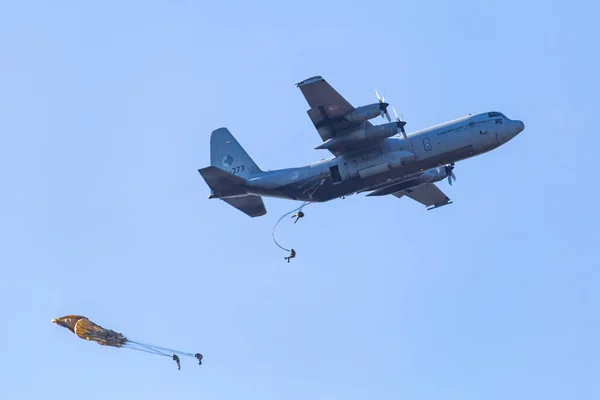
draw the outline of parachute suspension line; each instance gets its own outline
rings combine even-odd
[[[129,343],[135,344],[157,352],[162,352],[160,353],[170,357],[173,354],[177,354],[190,357],[195,358],[195,354],[184,352],[177,350],[167,348],[150,344],[147,344],[131,340],[128,340]],[[171,354],[161,353],[163,352],[160,351],[172,353]]]
[[[123,347],[128,349],[140,351],[148,353],[162,356],[171,357],[171,355],[169,354],[167,354],[157,350],[149,348],[140,348],[133,346],[124,345]]]
[[[276,223],[273,228],[272,233],[272,237],[274,242],[278,247],[287,252],[291,252],[291,249],[287,249],[280,245],[275,238],[275,231],[278,225],[281,221],[284,218],[293,213],[297,211],[300,211],[307,205],[311,203],[305,201],[301,206],[283,215]]]
[[[165,352],[151,346],[136,342],[132,342],[128,340],[128,341],[125,346],[131,349],[136,350],[143,351],[155,354],[166,356],[171,356],[171,354],[165,353]]]

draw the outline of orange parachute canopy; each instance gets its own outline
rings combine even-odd
[[[179,355],[191,357],[198,359],[201,366],[203,357],[200,353],[193,354],[149,344],[139,342],[129,339],[122,334],[96,324],[84,316],[74,315],[69,315],[62,317],[53,319],[52,322],[68,329],[79,337],[83,339],[96,342],[101,345],[122,348],[122,347],[168,357],[172,357],[177,363],[179,368]]]

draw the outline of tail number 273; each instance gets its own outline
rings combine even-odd
[[[233,167],[230,171],[231,174],[236,174],[240,172],[243,172],[245,169],[244,165],[239,165],[241,166]]]

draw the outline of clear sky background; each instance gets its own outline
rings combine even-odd
[[[507,1],[497,2],[304,1],[300,2],[182,1],[4,2],[0,9],[0,164],[2,172],[0,301],[1,325],[0,399],[55,399],[78,395],[91,399],[529,399],[600,398],[599,235],[598,188],[598,6],[590,2]],[[456,184],[439,183],[455,204],[431,212],[410,199],[351,197],[305,208],[307,216],[294,226],[289,218],[278,229],[278,241],[297,250],[299,256],[288,265],[271,238],[271,229],[279,217],[299,203],[266,198],[267,215],[253,220],[218,200],[206,200],[210,191],[196,170],[209,164],[209,140],[212,130],[226,125],[263,170],[308,164],[330,154],[312,149],[321,142],[306,113],[308,106],[294,83],[321,74],[355,106],[373,103],[376,89],[404,115],[409,132],[472,113],[494,110],[524,121],[526,130],[496,151],[456,164]],[[133,338],[206,355],[203,367],[186,357],[179,372],[171,359],[85,342],[49,320],[75,312]]]

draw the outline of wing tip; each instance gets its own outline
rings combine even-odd
[[[321,77],[323,76],[315,76],[308,78],[300,82],[296,83],[296,87],[300,87],[314,83],[319,81],[323,81],[325,80]]]
[[[437,204],[427,207],[426,206],[427,211],[429,211],[435,209],[452,204],[454,203],[448,198],[447,198],[446,202],[441,203]]]

